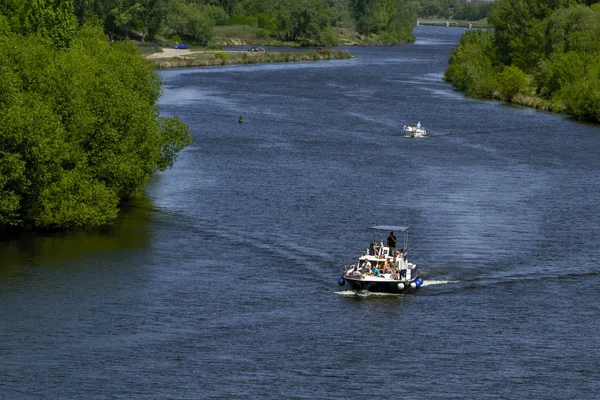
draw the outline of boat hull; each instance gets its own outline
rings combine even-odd
[[[365,291],[378,293],[401,294],[405,294],[412,293],[418,290],[421,285],[423,280],[418,276],[410,281],[404,280],[385,279],[379,278],[363,278],[360,276],[344,276],[343,278],[346,284],[348,284],[349,288],[358,292],[365,292]]]

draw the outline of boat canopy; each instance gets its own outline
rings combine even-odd
[[[377,225],[379,226],[373,226],[368,228],[369,230],[384,231],[392,231],[405,232],[409,229],[407,228],[409,227],[399,226]]]

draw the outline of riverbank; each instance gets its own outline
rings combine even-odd
[[[250,64],[280,62],[311,61],[338,59],[346,59],[355,57],[350,53],[345,51],[332,51],[325,49],[319,51],[315,50],[311,50],[302,52],[258,52],[238,51],[181,49],[164,48],[160,51],[146,55],[146,58],[159,68],[178,68],[191,67],[220,66],[238,64]]]

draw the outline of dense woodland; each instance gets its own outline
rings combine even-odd
[[[492,6],[491,2],[480,3],[474,2],[466,2],[463,0],[421,0],[417,2],[417,14],[419,18],[434,18],[451,19],[469,21],[477,21],[487,18]]]
[[[445,78],[458,88],[476,97],[499,98],[506,101],[513,101],[532,106],[567,113],[581,120],[600,122],[600,2],[585,0],[495,0],[488,19],[491,29],[484,31],[469,31],[462,38],[459,45],[450,58],[450,65],[445,74]]]
[[[202,46],[209,44],[214,35],[214,26],[239,25],[256,27],[265,41],[295,42],[302,45],[335,45],[339,41],[335,28],[348,28],[360,38],[376,37],[376,42],[389,44],[410,42],[414,40],[412,32],[417,16],[421,18],[450,18],[473,21],[485,18],[490,11],[490,3],[467,3],[462,0],[71,0],[63,2],[58,0],[4,0],[0,7],[0,13],[9,17],[9,24],[14,32],[27,35],[33,29],[43,31],[46,27],[37,25],[43,20],[44,24],[60,24],[64,27],[61,32],[54,27],[54,40],[64,40],[61,36],[69,36],[74,27],[75,18],[79,26],[92,19],[102,26],[111,40],[136,39],[142,42],[155,41],[164,42],[183,41]],[[43,18],[33,14],[32,9],[45,9]]]
[[[69,0],[43,1],[4,2],[0,9],[0,231],[17,228],[38,229],[61,229],[90,227],[108,224],[116,218],[120,203],[139,194],[153,172],[163,170],[172,165],[178,152],[191,141],[187,127],[176,118],[160,118],[157,103],[161,91],[158,75],[132,44],[125,42],[111,44],[100,25],[87,22],[80,26],[74,12],[74,2]]]
[[[271,38],[286,42],[295,42],[305,45],[334,45],[337,39],[332,28],[350,24],[361,36],[380,35],[390,43],[408,42],[414,39],[412,32],[416,19],[416,4],[409,0],[76,0],[76,15],[80,23],[92,17],[101,21],[111,38],[118,39],[135,35],[143,41],[175,38],[199,45],[207,45],[213,37],[213,27],[223,25],[247,25],[260,28],[260,33],[266,40]]]

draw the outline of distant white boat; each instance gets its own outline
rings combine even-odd
[[[417,138],[421,138],[426,137],[427,133],[424,127],[419,123],[415,125],[405,125],[404,128],[404,133],[405,131],[407,137]]]

